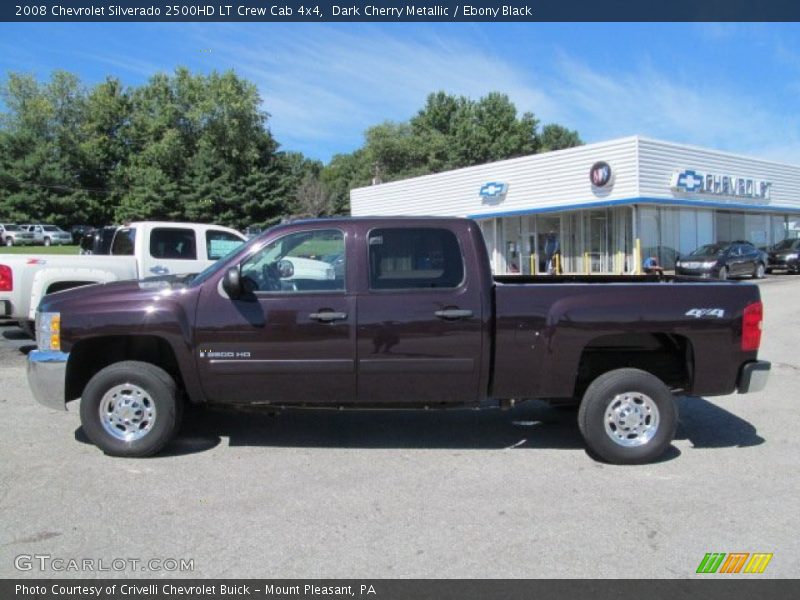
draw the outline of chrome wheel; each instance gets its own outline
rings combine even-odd
[[[126,383],[111,388],[103,396],[99,405],[99,415],[104,430],[116,439],[127,442],[138,440],[145,436],[152,430],[156,417],[156,410],[155,403],[146,390],[134,384]]]
[[[605,430],[607,435],[617,444],[624,447],[634,447],[646,444],[657,434],[659,423],[659,412],[655,402],[647,395],[637,392],[626,392],[613,397],[605,410]]]

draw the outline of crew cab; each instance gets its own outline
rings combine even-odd
[[[757,358],[761,335],[762,309],[758,286],[739,282],[693,281],[653,276],[493,276],[478,224],[468,219],[372,218],[299,221],[270,229],[196,276],[101,284],[48,295],[40,302],[36,325],[38,349],[28,355],[28,382],[37,401],[63,411],[67,402],[80,398],[80,417],[85,434],[108,455],[145,456],[158,452],[176,433],[185,403],[277,407],[392,408],[504,407],[535,397],[555,403],[579,403],[578,425],[592,454],[616,464],[654,461],[671,444],[678,423],[674,395],[720,395],[758,391],[765,386],[771,365]],[[298,258],[314,260],[337,260],[332,277],[290,275],[285,263]]]
[[[45,294],[90,284],[150,277],[157,275],[199,272],[245,241],[244,236],[236,230],[220,226],[191,223],[157,222],[136,222],[118,229],[114,235],[109,256],[55,255],[0,255],[0,271],[7,274],[0,281],[0,315],[18,320],[23,330],[33,336],[33,322],[37,305]]]

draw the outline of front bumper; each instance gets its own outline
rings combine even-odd
[[[49,351],[33,350],[28,354],[27,365],[27,377],[29,386],[36,400],[43,406],[57,410],[66,410],[66,398],[65,387],[67,362],[70,354],[56,351]]]
[[[757,392],[763,390],[766,385],[771,367],[771,363],[764,361],[754,361],[744,364],[741,369],[737,386],[738,390],[740,394]]]

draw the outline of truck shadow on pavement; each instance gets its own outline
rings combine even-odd
[[[537,401],[530,401],[511,410],[387,411],[362,410],[342,411],[317,409],[295,410],[274,413],[213,408],[188,409],[180,435],[157,456],[177,456],[210,450],[227,437],[229,446],[383,449],[509,449],[518,450],[542,448],[575,450],[586,448],[576,423],[577,410],[556,409]],[[679,398],[680,420],[676,440],[689,440],[694,448],[748,447],[765,443],[752,424],[704,398]],[[676,459],[681,453],[674,445],[665,453],[660,462]],[[89,443],[78,428],[75,439]]]

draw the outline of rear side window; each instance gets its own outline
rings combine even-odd
[[[369,233],[369,268],[370,288],[376,290],[442,288],[456,288],[462,283],[464,276],[464,265],[458,241],[453,232],[445,229],[424,228],[416,229],[387,229],[375,229]]]
[[[156,228],[152,230],[150,241],[150,253],[153,258],[183,260],[196,260],[197,256],[195,238],[195,233],[192,229],[174,228]]]
[[[225,231],[217,230],[207,230],[205,235],[206,237],[206,246],[207,258],[210,260],[217,260],[225,256],[244,243],[242,239],[235,235]]]
[[[119,229],[114,236],[111,251],[111,255],[133,255],[135,248],[135,241],[136,229],[134,228]]]

